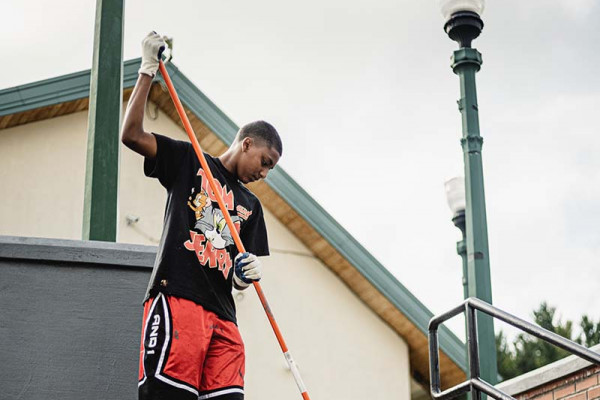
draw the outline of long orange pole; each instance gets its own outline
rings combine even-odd
[[[196,154],[205,173],[208,178],[210,186],[225,218],[237,248],[240,253],[246,252],[244,246],[235,227],[223,200],[220,192],[217,188],[211,171],[208,165],[202,150],[180,100],[176,92],[166,68],[162,60],[159,63],[159,68],[166,84],[169,92]],[[299,389],[304,400],[309,400],[309,397],[299,372],[298,368],[289,351],[259,282],[254,281],[253,285],[256,291],[270,323]]]

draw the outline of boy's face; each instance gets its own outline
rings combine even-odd
[[[280,157],[279,153],[274,149],[267,146],[263,141],[248,137],[242,141],[242,150],[237,167],[237,173],[239,180],[245,184],[266,178],[268,173],[277,163]]]

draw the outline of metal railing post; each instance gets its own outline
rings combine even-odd
[[[469,368],[470,372],[469,376],[471,380],[479,380],[480,376],[480,369],[478,345],[476,310],[470,306],[470,302],[465,302],[465,306],[467,329],[467,336],[469,360]],[[472,400],[481,400],[481,391],[475,388],[472,388]]]

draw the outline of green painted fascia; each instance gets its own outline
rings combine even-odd
[[[49,79],[7,89],[0,91],[0,116],[8,115],[43,107],[80,99],[88,97],[90,88],[90,70],[85,70]],[[131,87],[134,85],[137,79],[137,70],[139,67],[140,59],[128,61],[124,63],[124,88]]]
[[[427,336],[429,320],[434,316],[428,309],[303,189],[281,168],[281,167],[276,166],[265,182],[340,253],[375,287],[419,329]],[[87,97],[89,93],[90,71],[88,70],[0,91],[0,116],[7,115],[32,109]],[[210,128],[224,143],[231,143],[239,128],[173,64],[169,62],[167,69],[182,103]],[[441,326],[439,334],[440,348],[453,362],[466,371],[465,345],[446,326]],[[137,79],[137,72],[141,59],[139,58],[124,62],[124,88],[132,87]]]

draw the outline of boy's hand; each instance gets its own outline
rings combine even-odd
[[[166,44],[163,37],[162,37],[152,30],[142,41],[142,60],[140,69],[138,70],[138,74],[145,74],[154,77],[158,71],[159,65],[159,60],[162,53],[165,50]]]
[[[245,289],[254,281],[259,281],[262,276],[262,272],[261,263],[257,256],[251,253],[239,253],[234,260],[234,277],[233,275],[234,283],[239,287]]]

